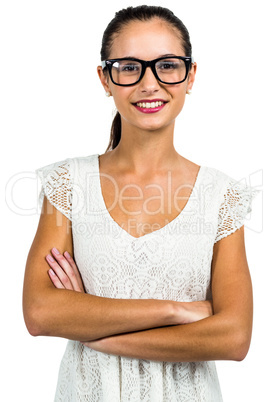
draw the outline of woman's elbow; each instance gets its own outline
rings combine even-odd
[[[246,341],[242,342],[241,341],[238,345],[236,355],[236,359],[234,360],[241,362],[239,361],[243,361],[246,357],[248,353],[250,345],[250,342]]]
[[[32,336],[44,336],[49,335],[48,330],[47,320],[47,316],[46,305],[39,300],[32,301],[28,300],[23,303],[23,312],[25,324],[28,331]]]
[[[24,319],[26,327],[31,336],[36,336],[34,337],[43,335],[40,320],[40,313],[36,308],[32,307],[30,308],[24,308]]]
[[[236,331],[234,343],[233,347],[231,348],[232,352],[231,360],[237,361],[239,362],[243,361],[246,357],[248,353],[250,345],[251,338],[251,334],[252,333],[247,330],[243,329],[240,329]]]

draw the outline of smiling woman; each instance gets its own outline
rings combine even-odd
[[[175,119],[182,109],[187,91],[191,89],[195,79],[196,66],[191,57],[191,47],[188,34],[182,22],[174,16],[169,23],[163,24],[163,19],[156,13],[153,18],[148,18],[143,21],[137,18],[133,20],[130,13],[128,24],[126,18],[117,36],[117,40],[111,39],[115,36],[108,33],[117,32],[116,22],[109,24],[103,39],[109,38],[109,48],[103,44],[101,55],[103,60],[102,65],[98,70],[99,75],[106,92],[110,93],[113,97],[121,118],[119,129],[114,130],[111,140],[114,148],[124,132],[130,129],[136,142],[138,133],[134,134],[133,128],[138,127],[139,131],[145,129],[156,130],[165,126],[169,132],[173,134]],[[147,119],[148,113],[152,113],[151,103],[157,101],[162,103],[157,113]],[[128,73],[124,70],[128,65]],[[122,17],[119,12],[118,19]],[[109,73],[107,78],[107,68]]]
[[[105,153],[64,160],[37,170],[43,185],[44,202],[38,229],[28,257],[25,275],[23,307],[26,324],[30,334],[63,337],[69,340],[61,364],[55,401],[104,402],[132,401],[157,402],[175,401],[220,402],[222,398],[214,360],[243,360],[250,346],[252,323],[252,291],[244,244],[244,219],[249,211],[254,191],[216,169],[198,165],[186,159],[175,150],[173,142],[175,120],[183,108],[187,92],[193,88],[196,72],[188,31],[180,20],[170,11],[162,7],[140,6],[119,11],[104,32],[101,54],[102,62],[96,69],[105,92],[113,97],[118,113],[113,124],[109,146]]]

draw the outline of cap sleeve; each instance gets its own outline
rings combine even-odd
[[[40,205],[43,203],[44,195],[52,205],[70,220],[71,220],[72,202],[72,195],[73,181],[71,171],[71,161],[72,160],[68,159],[61,162],[58,162],[36,170],[36,172],[41,181],[42,187],[39,198]]]
[[[220,205],[218,217],[218,225],[215,243],[233,233],[244,225],[245,218],[247,214],[251,212],[251,206],[253,198],[259,193],[259,190],[253,189],[253,188],[242,183],[229,178],[227,182],[227,186],[225,187],[225,191],[223,196],[223,200]]]

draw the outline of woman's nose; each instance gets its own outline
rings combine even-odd
[[[160,88],[159,82],[158,81],[154,75],[150,67],[147,67],[144,75],[140,83],[140,88],[142,92],[155,92],[159,90]]]

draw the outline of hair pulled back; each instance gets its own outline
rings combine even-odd
[[[158,6],[153,6],[141,5],[143,6],[129,7],[121,10],[116,13],[115,16],[108,25],[103,35],[101,53],[101,60],[107,60],[110,56],[110,51],[114,40],[121,30],[132,21],[147,21],[156,18],[160,18],[178,31],[178,35],[181,41],[186,56],[191,57],[192,53],[192,48],[189,33],[182,21],[177,17],[169,9]],[[109,144],[105,152],[112,150],[119,144],[121,137],[121,117],[118,111],[115,116],[112,124]]]

